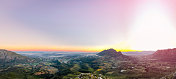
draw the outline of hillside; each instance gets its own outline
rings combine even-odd
[[[30,62],[31,61],[28,57],[20,55],[14,52],[2,49],[0,49],[0,63],[1,67],[8,66],[9,65],[13,65],[19,63],[23,63]]]
[[[169,49],[159,50],[155,52],[152,56],[152,57],[160,60],[164,60],[175,61],[176,57],[176,48],[172,49]]]
[[[119,56],[123,56],[123,54],[119,51],[118,53],[116,50],[112,49],[107,49],[109,50],[105,50],[97,54],[97,55],[102,56],[113,56],[111,57]]]
[[[97,54],[99,56],[103,57],[104,59],[111,60],[119,60],[117,61],[121,60],[119,61],[123,60],[121,61],[126,60],[135,60],[135,58],[128,56],[124,55],[119,51],[118,53],[116,50],[112,49],[107,49],[109,50],[105,50]]]

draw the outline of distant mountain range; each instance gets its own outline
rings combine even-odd
[[[33,61],[32,58],[29,58],[25,56],[18,54],[14,52],[2,49],[0,49],[0,66],[11,65],[15,64],[20,63],[32,62]],[[170,60],[175,61],[176,59],[176,48],[172,49],[159,50],[154,53],[152,52],[154,51],[146,52],[145,51],[146,55],[150,54],[150,58],[151,57],[155,59],[164,60]],[[101,56],[108,59],[123,60],[131,60],[135,58],[131,57],[131,55],[127,55],[132,53],[130,53],[130,52],[127,53],[129,54],[125,54],[119,51],[118,53],[116,50],[112,49],[107,49],[109,50],[105,50],[97,54],[99,56]],[[142,52],[136,52],[131,54],[134,55],[132,54],[138,55],[140,54],[138,53],[144,53]],[[49,56],[51,55],[49,54],[48,56],[46,53],[46,57]],[[61,54],[56,54],[59,55]]]
[[[132,52],[122,52],[122,54],[130,56],[143,56],[150,55],[156,52],[157,51],[136,51]]]
[[[118,53],[116,50],[112,49],[105,50],[97,54],[98,56],[102,56],[108,58],[106,59],[115,58],[117,60],[131,60],[135,58],[131,57],[136,55],[139,56],[137,55],[142,56],[144,56],[146,55],[147,56],[150,58],[159,60],[164,61],[176,61],[176,48],[172,49],[168,49],[160,50],[155,51],[157,52],[151,51],[140,52],[132,53],[132,55],[127,55],[131,53],[129,51],[128,54],[124,54],[123,52],[123,54],[119,51]],[[136,53],[143,53],[142,55],[138,54]],[[146,54],[144,55],[143,54]]]

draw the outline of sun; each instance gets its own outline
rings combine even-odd
[[[176,33],[176,31],[174,27],[175,26],[174,23],[169,15],[171,15],[169,9],[160,1],[150,1],[144,4],[140,4],[142,5],[138,7],[137,11],[136,15],[137,14],[134,20],[131,25],[131,28],[129,32],[129,41],[132,48],[132,49],[139,50],[153,50],[169,48],[174,48],[174,44],[173,44],[176,38],[175,39]]]

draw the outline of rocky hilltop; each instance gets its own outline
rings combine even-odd
[[[166,60],[175,61],[176,57],[176,48],[172,49],[171,49],[157,50],[152,56],[152,57],[158,59],[162,60]]]
[[[113,57],[118,56],[123,56],[123,54],[119,51],[118,53],[116,50],[112,49],[107,49],[109,50],[105,50],[97,54],[97,55],[102,56],[109,56]]]
[[[2,49],[0,49],[0,59],[3,59],[7,61],[10,60],[15,60],[13,59],[20,60],[28,58],[27,57],[20,55],[14,52]]]
[[[117,61],[121,60],[119,61],[123,60],[121,61],[126,60],[134,60],[134,58],[129,56],[124,55],[119,51],[118,53],[116,50],[112,49],[107,49],[109,50],[105,50],[97,54],[99,56],[103,57],[104,59],[111,60],[119,60]]]
[[[26,63],[31,61],[30,58],[29,58],[25,56],[20,55],[14,52],[2,49],[0,49],[0,63],[1,67],[4,66],[11,65],[19,63]]]

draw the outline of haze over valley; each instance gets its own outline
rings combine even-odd
[[[0,79],[176,79],[176,0],[0,0]]]

